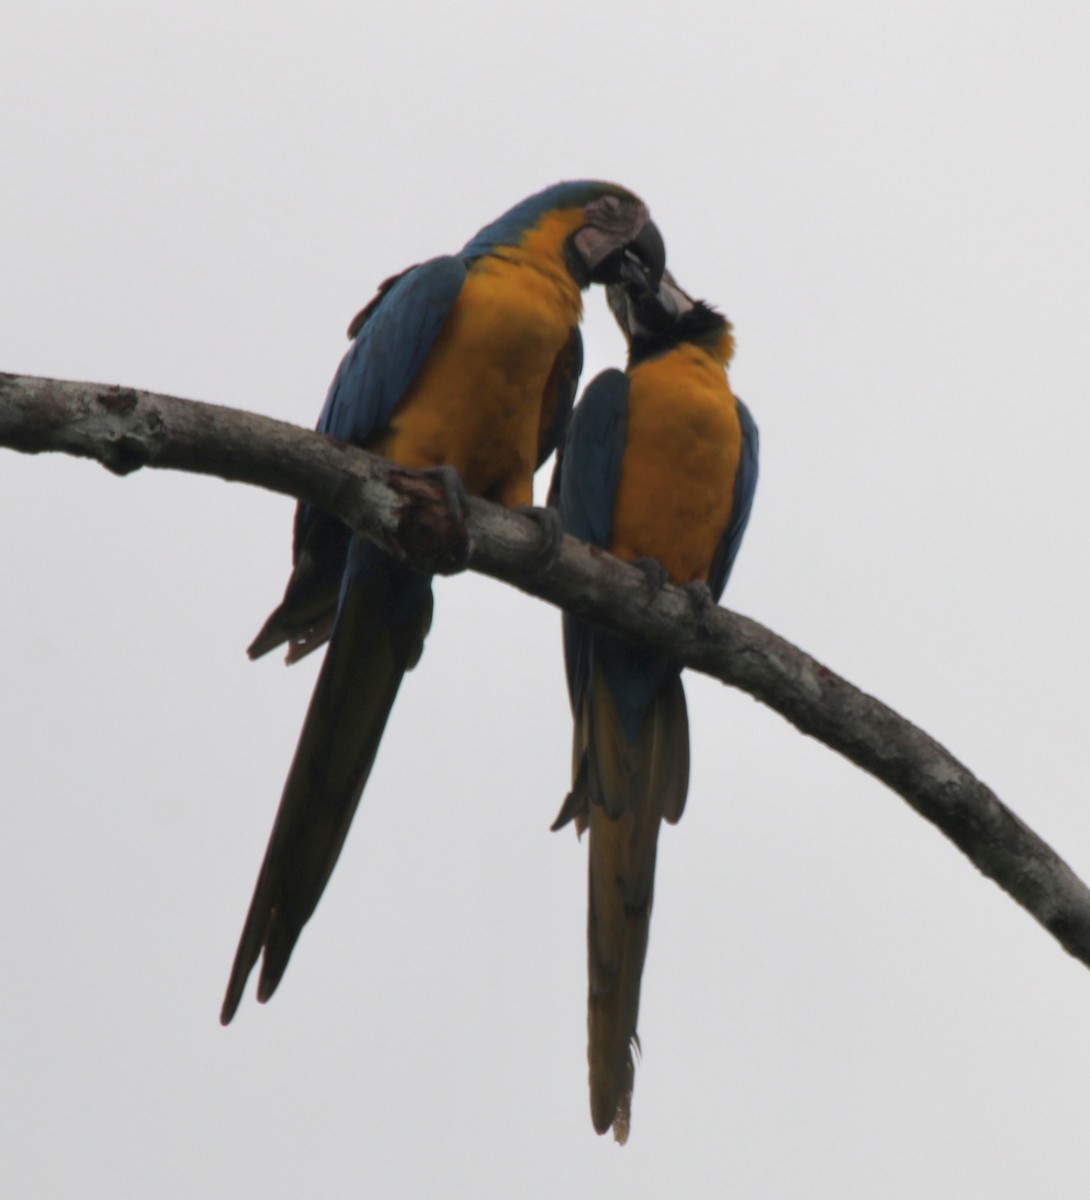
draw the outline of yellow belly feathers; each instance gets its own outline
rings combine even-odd
[[[634,368],[629,389],[626,449],[621,471],[609,550],[627,560],[650,556],[660,561],[675,584],[707,579],[715,551],[730,518],[735,477],[741,454],[741,426],[722,364],[698,347],[688,345]]]

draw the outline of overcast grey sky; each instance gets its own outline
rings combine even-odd
[[[11,1196],[48,1196],[965,1197],[1075,1196],[1090,1187],[1090,975],[897,798],[742,694],[690,677],[694,772],[685,820],[663,835],[630,1143],[623,1151],[592,1134],[585,1091],[585,846],[547,829],[569,781],[569,723],[555,611],[474,577],[439,583],[436,620],[421,666],[406,681],[345,855],[274,1001],[218,1026],[219,1002],[317,664],[248,663],[242,651],[282,591],[289,558],[290,502],[213,480],[148,472],[121,481],[89,463],[0,453],[3,661],[0,671],[0,956],[0,1161]],[[354,314],[386,275],[463,241],[523,195],[564,177],[615,178],[647,199],[682,284],[730,314],[739,345],[732,379],[762,428],[762,475],[752,523],[726,598],[921,724],[976,771],[1085,876],[1090,874],[1087,790],[1087,332],[1090,322],[1090,16],[1084,2],[587,4],[103,3],[39,0],[6,19],[0,55],[0,370],[137,385],[313,424]],[[599,294],[587,297],[587,379],[624,353]]]

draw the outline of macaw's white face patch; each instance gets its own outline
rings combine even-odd
[[[650,225],[649,211],[644,203],[635,197],[625,197],[611,194],[596,198],[584,207],[585,224],[573,235],[572,244],[592,278],[611,256],[618,255]]]

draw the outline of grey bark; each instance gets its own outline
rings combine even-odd
[[[218,476],[299,497],[335,514],[423,571],[448,575],[468,568],[491,576],[596,623],[648,643],[683,664],[747,692],[890,787],[960,848],[979,870],[1002,887],[1079,960],[1090,967],[1090,891],[1053,850],[933,738],[805,653],[752,620],[716,606],[705,591],[657,585],[647,574],[573,538],[551,536],[548,523],[471,497],[465,510],[440,479],[403,470],[357,448],[264,416],[133,389],[0,374],[0,445],[28,453],[55,451],[94,459],[121,476],[142,467],[170,468]]]

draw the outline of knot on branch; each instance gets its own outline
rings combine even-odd
[[[115,386],[99,390],[92,396],[96,411],[89,415],[90,422],[95,425],[101,420],[105,421],[104,435],[99,444],[97,458],[109,471],[124,476],[155,460],[166,432],[165,422],[151,403],[141,401],[139,393],[131,388]]]
[[[388,482],[400,497],[395,528],[390,539],[391,548],[403,555],[425,573],[446,575],[458,573],[466,569],[469,556],[469,536],[467,524],[468,501],[456,472],[451,467],[425,471],[410,471],[395,467],[389,471]]]

